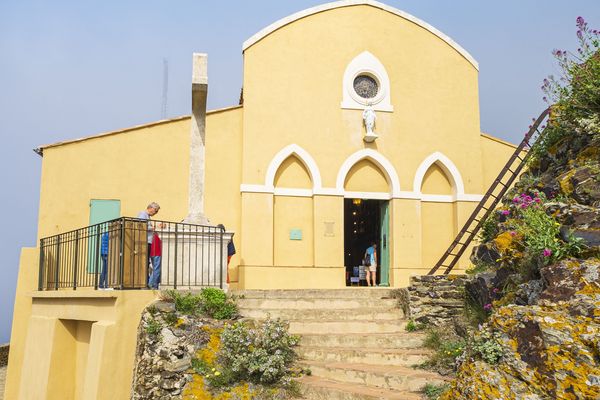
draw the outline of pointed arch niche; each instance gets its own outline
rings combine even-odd
[[[267,171],[265,186],[273,188],[273,233],[274,265],[297,266],[310,266],[314,264],[314,232],[313,223],[314,215],[312,194],[315,187],[320,187],[320,175],[315,162],[307,152],[297,145],[290,145],[280,151],[273,159]]]
[[[421,195],[422,257],[423,267],[428,268],[434,265],[452,241],[457,231],[457,207],[456,200],[459,195],[464,195],[464,188],[462,179],[458,170],[451,160],[438,151],[425,159],[419,167],[415,176],[413,190]]]
[[[396,172],[391,163],[382,155],[376,151],[371,149],[364,149],[356,152],[346,159],[339,170],[336,182],[336,192],[340,193],[344,193],[344,197],[356,198],[389,199],[400,196],[400,183]]]

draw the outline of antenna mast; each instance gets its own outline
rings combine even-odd
[[[166,119],[167,117],[167,113],[168,91],[168,62],[166,58],[163,58],[163,85],[162,94],[161,115],[161,119]]]

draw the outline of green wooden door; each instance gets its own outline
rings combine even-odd
[[[120,216],[120,200],[104,200],[92,199],[90,202],[90,214],[89,225],[90,225],[88,245],[88,272],[91,273],[95,271],[100,272],[101,265],[100,258],[96,253],[100,243],[98,243],[103,232],[108,227],[102,226],[99,230],[98,227],[91,227],[97,224],[119,218]]]
[[[389,201],[382,201],[380,204],[380,219],[381,223],[380,250],[380,286],[389,286],[390,251],[389,222]]]

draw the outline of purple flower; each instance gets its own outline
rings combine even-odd
[[[489,304],[486,304],[483,306],[484,310],[488,311],[492,309],[492,304],[488,303]]]
[[[498,293],[499,291],[499,289],[498,288],[494,288],[493,291],[493,293]]]
[[[517,233],[515,231],[511,231],[509,233],[511,237],[512,235],[512,237],[516,236]]]
[[[546,257],[547,257],[551,256],[552,252],[553,251],[547,248],[546,247],[543,251],[543,256]]]
[[[502,210],[501,214],[505,216],[509,215],[510,213],[510,211],[508,210]]]
[[[513,203],[518,203],[519,202],[519,198],[518,197],[514,197],[516,198],[513,198]]]

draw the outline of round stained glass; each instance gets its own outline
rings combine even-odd
[[[368,99],[374,98],[377,94],[379,89],[377,81],[372,77],[367,75],[359,75],[354,79],[353,86],[355,91],[359,96],[363,98]]]

